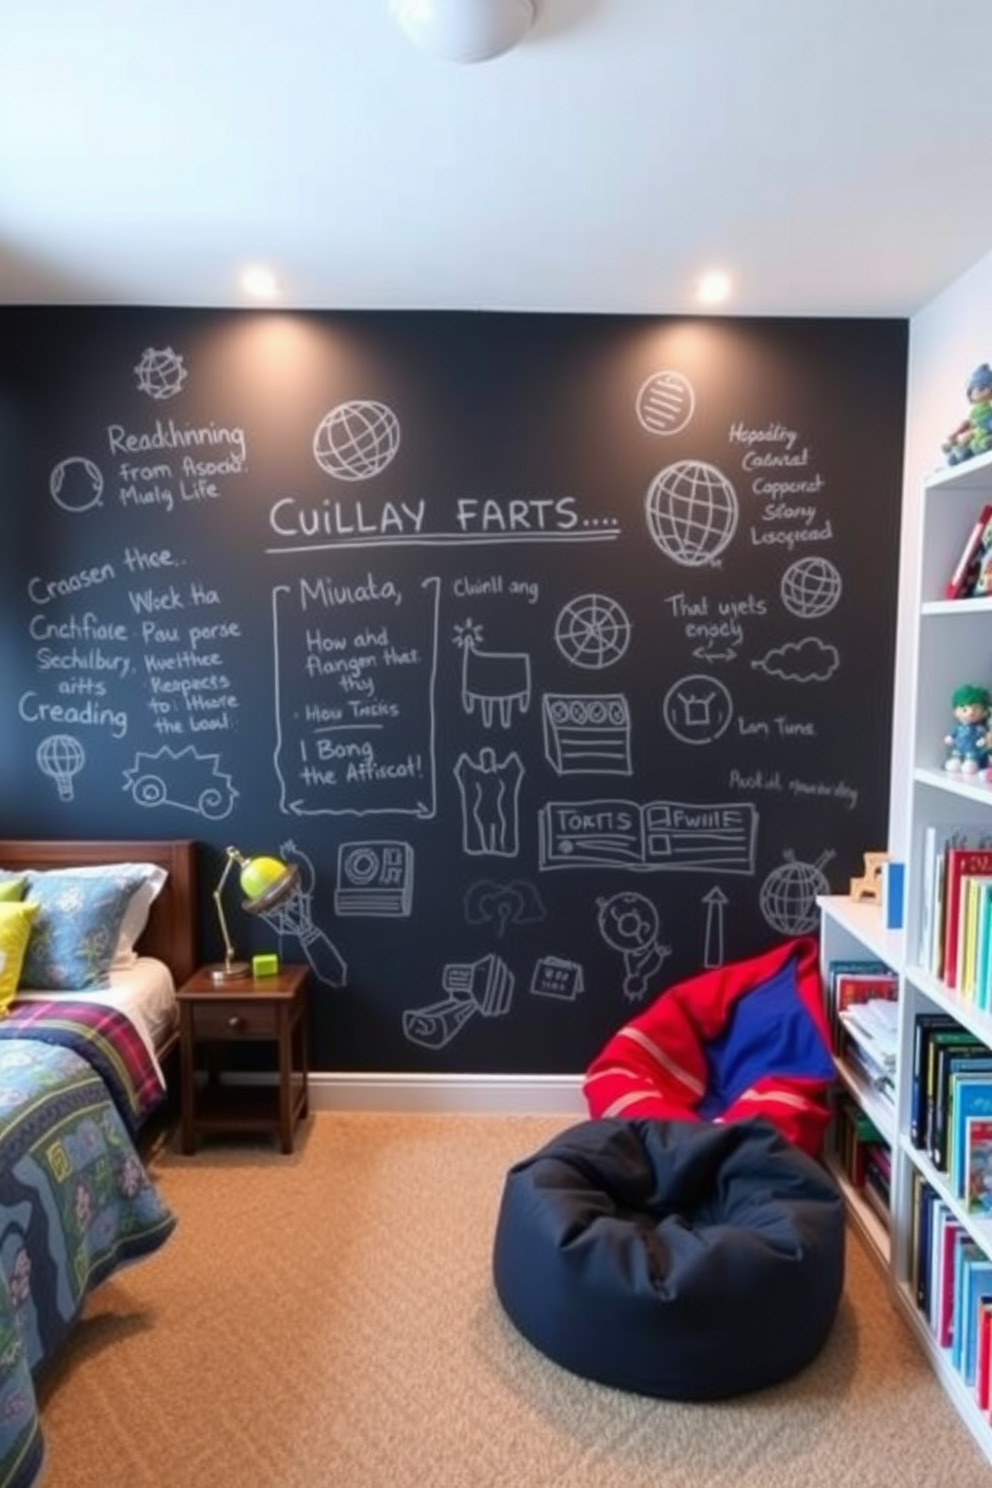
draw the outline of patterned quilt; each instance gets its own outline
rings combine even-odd
[[[174,1230],[176,1219],[158,1196],[134,1145],[131,1132],[162,1094],[160,1082],[136,1030],[124,1019],[130,1031],[120,1043],[99,1007],[61,1003],[36,1003],[0,1022],[0,1488],[30,1488],[42,1470],[44,1447],[33,1384],[34,1377],[52,1356],[80,1314],[88,1293],[122,1266],[157,1250]]]

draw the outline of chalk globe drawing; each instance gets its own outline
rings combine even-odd
[[[774,869],[763,882],[759,898],[761,912],[771,927],[785,936],[796,936],[812,931],[819,923],[817,896],[829,894],[830,888],[828,880],[817,865],[806,862],[790,861]]]
[[[593,593],[576,597],[564,606],[556,622],[555,639],[561,653],[571,664],[588,669],[603,669],[620,660],[629,646],[631,626],[623,608],[609,597]]]
[[[135,368],[138,389],[157,401],[169,400],[180,392],[188,376],[182,357],[168,347],[163,349],[147,348]]]
[[[82,745],[73,736],[62,734],[47,736],[37,747],[36,760],[40,770],[55,783],[59,799],[68,801],[74,798],[73,779],[85,765],[85,755]]]
[[[378,475],[386,468],[396,455],[400,442],[400,427],[396,416],[390,408],[382,403],[368,400],[354,400],[339,405],[330,411],[317,427],[313,441],[313,451],[316,462],[328,475],[347,481],[362,481]]]
[[[104,479],[98,466],[86,457],[70,457],[58,463],[51,472],[49,486],[51,496],[60,507],[67,511],[82,512],[100,503],[104,487]]]
[[[712,464],[694,460],[684,460],[662,469],[652,482],[646,496],[646,514],[648,529],[656,545],[677,564],[689,567],[711,565],[733,538],[738,519],[738,501],[734,487],[726,476]]]
[[[681,373],[668,370],[652,374],[642,385],[638,392],[635,405],[638,420],[649,433],[661,435],[673,435],[685,428],[692,418],[695,407],[695,395],[691,384]]]
[[[832,610],[842,594],[842,577],[833,563],[821,556],[809,556],[798,560],[790,565],[782,577],[780,591],[783,604],[792,614],[804,619],[820,618]]]

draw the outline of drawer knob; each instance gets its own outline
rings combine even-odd
[[[233,1030],[237,1030],[243,1026],[244,1020],[240,1015],[232,1015],[228,1020],[228,1027]]]

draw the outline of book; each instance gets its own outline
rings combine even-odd
[[[911,1073],[910,1108],[910,1143],[919,1150],[926,1150],[927,1078],[930,1038],[935,1030],[949,1030],[959,1027],[951,1015],[943,1013],[918,1014],[914,1022]]]
[[[880,891],[882,918],[885,928],[895,930],[903,928],[904,910],[905,866],[903,862],[888,860],[881,865],[880,880]]]
[[[966,1193],[966,1205],[968,1212],[987,1216],[992,1214],[992,1110],[986,1115],[973,1115],[964,1120],[964,1158],[967,1188]]]
[[[887,964],[877,959],[859,958],[832,961],[827,968],[825,992],[826,1011],[834,1052],[840,1052],[842,1043],[839,1013],[854,1000],[863,1000],[869,995],[867,990],[861,990],[874,979],[879,979],[879,985],[894,985],[898,991],[898,978]]]
[[[992,504],[986,504],[980,511],[973,526],[969,531],[957,562],[945,587],[945,599],[964,598],[970,591],[976,576],[976,558],[980,555],[983,537],[986,525],[992,518]]]
[[[947,986],[955,990],[958,986],[959,958],[960,906],[962,880],[968,875],[992,875],[992,850],[959,847],[950,847],[946,850],[944,936],[944,948],[942,978]]]
[[[918,963],[937,977],[941,976],[943,949],[943,893],[946,851],[951,846],[992,849],[992,833],[959,821],[927,825],[923,833],[920,918],[920,937],[918,947]]]
[[[980,1410],[987,1411],[990,1403],[990,1376],[992,1376],[992,1297],[983,1294],[979,1299],[978,1316],[978,1334],[975,1385],[975,1398]]]
[[[940,1156],[937,1131],[939,1097],[943,1095],[938,1083],[938,1071],[942,1072],[947,1050],[952,1050],[956,1056],[966,1056],[977,1052],[983,1047],[975,1036],[962,1029],[958,1024],[948,1029],[938,1028],[932,1030],[927,1047],[925,1149],[936,1166],[940,1167]]]
[[[962,1333],[959,1368],[966,1385],[974,1389],[976,1378],[979,1317],[982,1297],[992,1294],[992,1260],[977,1246],[969,1246],[964,1247],[962,1255],[961,1280],[962,1293],[961,1306],[961,1327]]]
[[[938,1051],[938,1109],[936,1115],[936,1144],[942,1160],[939,1166],[948,1173],[953,1194],[960,1199],[965,1197],[965,1170],[963,1152],[964,1121],[970,1116],[992,1113],[992,1054],[983,1046],[977,1045],[974,1052],[960,1056],[951,1051]],[[943,1085],[942,1100],[940,1091],[941,1081]]]

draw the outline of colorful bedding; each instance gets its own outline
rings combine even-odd
[[[116,1027],[117,1014],[106,1020],[92,1004],[35,1004],[0,1023],[0,1488],[29,1488],[41,1472],[44,1450],[32,1378],[48,1362],[81,1313],[87,1294],[121,1267],[158,1249],[173,1231],[175,1218],[154,1189],[132,1139],[132,1132],[162,1095],[161,1086],[137,1030]]]

